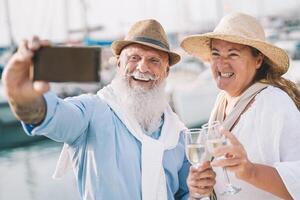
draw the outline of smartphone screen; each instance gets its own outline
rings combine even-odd
[[[33,59],[33,80],[43,80],[49,82],[100,82],[99,74],[101,59],[101,47],[77,47],[55,46],[50,47],[43,47],[36,52]]]

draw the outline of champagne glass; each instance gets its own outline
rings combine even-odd
[[[185,141],[186,155],[188,160],[191,164],[192,166],[196,168],[200,165],[204,163],[203,162],[207,160],[206,150],[205,145],[206,147],[206,142],[207,136],[206,138],[205,132],[202,131],[202,129],[188,129],[184,131],[185,135]],[[211,198],[199,194],[195,194],[195,195],[191,197],[194,199],[208,200]]]
[[[214,154],[214,150],[219,147],[228,145],[226,139],[221,133],[219,130],[220,130],[220,122],[218,121],[214,121],[207,123],[202,126],[203,132],[204,130],[207,134],[207,140],[206,144],[208,152],[212,155]],[[225,167],[223,167],[223,171],[225,179],[227,182],[225,189],[221,194],[222,195],[233,195],[241,191],[241,188],[237,187],[233,185],[232,184],[229,178],[227,171]],[[221,156],[223,157],[215,158],[218,159],[226,159],[225,156]]]

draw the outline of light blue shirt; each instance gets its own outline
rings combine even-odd
[[[50,92],[44,95],[47,105],[47,114],[42,124],[37,127],[32,128],[27,125],[23,124],[24,129],[30,135],[44,135],[56,141],[69,144],[69,148],[80,194],[83,200],[138,200],[142,199],[141,194],[141,144],[130,132],[110,107],[96,95],[83,95],[62,100]],[[188,190],[186,180],[190,165],[185,156],[183,135],[181,133],[178,145],[173,149],[165,151],[163,157],[163,165],[166,177],[168,200],[179,199],[188,199]],[[150,137],[158,139],[160,135],[163,119],[162,124]]]

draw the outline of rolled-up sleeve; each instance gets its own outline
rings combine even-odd
[[[95,95],[82,95],[77,97],[73,97],[65,99],[61,99],[51,92],[47,92],[44,96],[46,103],[47,109],[46,116],[42,123],[36,127],[32,127],[23,123],[22,124],[25,131],[28,135],[43,135],[49,138],[58,142],[64,142],[70,144],[76,140],[80,135],[85,133],[85,132],[88,127],[90,119],[93,113],[93,108],[96,101],[92,99],[96,98]]]
[[[51,92],[47,92],[43,97],[44,97],[46,104],[46,116],[42,123],[37,126],[29,124],[22,122],[22,125],[26,133],[31,136],[36,135],[43,135],[43,133],[38,130],[42,130],[45,126],[46,127],[50,120],[53,116],[55,111],[55,108],[58,103],[58,99],[55,94]]]

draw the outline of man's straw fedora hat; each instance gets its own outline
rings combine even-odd
[[[266,56],[266,61],[270,66],[274,68],[275,73],[282,75],[288,70],[289,64],[289,58],[286,52],[282,49],[271,44],[266,41],[265,34],[263,29],[259,22],[253,17],[246,14],[240,13],[234,13],[226,16],[222,18],[222,19],[216,27],[213,32],[202,34],[189,36],[183,39],[181,43],[181,47],[188,53],[201,59],[208,61],[210,57],[210,45],[211,39],[217,39],[224,40],[229,42],[241,44],[246,45],[253,47],[257,49]]]
[[[145,20],[139,21],[132,26],[124,40],[118,40],[113,42],[111,48],[114,55],[116,56],[120,55],[122,49],[130,44],[136,43],[137,44],[141,44],[158,50],[163,51],[169,54],[169,64],[170,66],[175,64],[180,61],[180,57],[178,54],[171,51],[169,45],[166,34],[161,24],[157,21],[153,19],[149,19]]]

